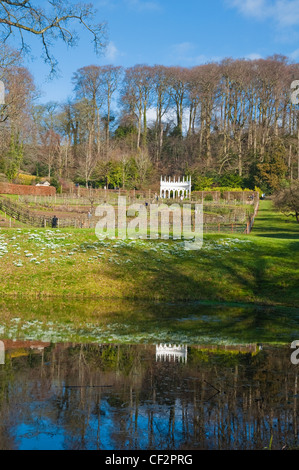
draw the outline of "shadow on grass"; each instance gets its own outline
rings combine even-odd
[[[281,239],[290,240],[299,239],[299,234],[294,234],[292,235],[286,232],[282,232],[280,233],[274,233],[256,234],[256,236],[261,237],[268,238]]]
[[[299,239],[299,225],[294,218],[288,217],[281,213],[274,210],[270,201],[263,201],[261,205],[256,221],[254,225],[252,234],[256,236],[263,237],[287,239]]]
[[[124,278],[130,287],[127,293],[128,297],[151,300],[163,301],[167,299],[183,301],[205,300],[231,302],[249,302],[270,305],[284,305],[295,306],[299,305],[298,279],[299,275],[299,243],[286,240],[283,248],[274,242],[269,247],[264,244],[258,244],[250,245],[246,251],[238,252],[224,253],[216,258],[208,253],[200,251],[187,253],[183,261],[175,257],[161,261],[161,254],[147,252],[143,249],[135,247],[135,260],[138,260],[138,265],[126,270],[122,268],[112,273],[108,268],[104,274],[112,280]]]

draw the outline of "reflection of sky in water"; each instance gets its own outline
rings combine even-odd
[[[0,421],[6,425],[0,433],[0,448],[39,449],[170,449],[262,449],[268,446],[273,435],[273,448],[279,449],[286,445],[298,445],[297,400],[299,391],[296,377],[299,370],[290,363],[290,343],[299,338],[299,310],[249,306],[245,307],[195,304],[157,305],[148,309],[136,308],[102,313],[97,304],[93,307],[95,314],[83,323],[72,321],[77,312],[90,312],[87,304],[65,304],[51,307],[47,303],[36,306],[31,318],[24,315],[19,304],[13,315],[0,325],[1,340],[28,339],[45,342],[43,350],[30,350],[29,345],[22,345],[22,350],[6,351],[6,364],[0,367]],[[284,342],[285,348],[270,345]]]
[[[156,347],[152,345],[129,346],[123,345],[82,345],[58,344],[48,346],[42,351],[22,350],[22,356],[7,357],[6,365],[0,368],[0,418],[5,427],[0,435],[0,448],[37,449],[89,449],[124,450],[135,449],[246,449],[253,448],[262,449],[268,445],[273,435],[273,448],[282,448],[285,444],[298,445],[297,425],[298,369],[290,363],[290,348],[266,347],[261,351],[254,345],[214,350],[193,346],[188,348],[188,362],[183,363],[169,358],[156,360]]]
[[[140,449],[167,448],[179,447],[178,443],[185,442],[186,433],[182,421],[183,408],[180,399],[176,400],[174,405],[173,426],[169,422],[169,410],[162,406],[150,404],[146,406],[141,406],[138,410],[138,416],[134,417],[133,427],[139,428],[137,433],[132,432],[132,437],[124,440],[124,433],[130,433],[130,426],[125,423],[119,423],[118,411],[113,409],[105,399],[101,404],[100,430],[98,418],[91,417],[86,428],[83,448],[91,450],[101,449],[110,450],[118,450],[117,444],[120,440],[123,444],[122,449],[128,450],[134,448]],[[69,448],[67,443],[71,440],[67,430],[57,425],[57,423],[47,419],[33,419],[30,424],[23,423],[17,426],[14,431],[18,448],[20,450],[61,450]],[[217,425],[209,425],[208,420],[203,427],[207,441],[210,441],[210,447],[213,448],[213,435],[223,432],[222,428]],[[148,416],[149,410],[154,414],[152,439],[149,436]],[[254,429],[245,422],[248,441],[253,438]],[[188,422],[188,433],[192,435],[194,431],[193,423]],[[42,411],[40,403],[31,403],[33,411],[36,405]],[[79,434],[76,441],[81,442]],[[232,434],[231,441],[235,439]]]
[[[165,443],[165,437],[169,431],[169,414],[167,409],[162,406],[150,404],[140,407],[133,425],[138,427],[138,435],[129,439],[123,439],[124,432],[129,430],[129,426],[123,422],[119,423],[118,411],[108,404],[108,400],[104,399],[101,403],[100,420],[91,416],[88,426],[86,427],[85,436],[88,443],[88,449],[93,450],[99,449],[112,450],[117,449],[118,435],[124,444],[125,448],[132,449],[132,443],[138,442],[137,448],[144,449],[153,448],[153,442],[150,442],[148,432],[148,414],[149,410],[155,414],[154,425],[153,423],[155,437],[153,439],[155,445],[162,448]],[[68,442],[69,438],[67,430],[60,426],[54,421],[42,418],[43,410],[43,405],[39,402],[33,402],[29,405],[32,412],[32,418],[30,424],[26,423],[22,423],[15,427],[13,433],[16,439],[17,447],[20,450],[60,450],[68,448]],[[172,429],[173,438],[169,439],[169,444],[182,440],[183,434],[182,423],[179,418],[182,413],[180,400],[176,400],[175,405],[175,423]],[[38,416],[35,414],[38,409]],[[80,442],[80,437],[78,434],[78,439]]]
[[[42,419],[35,423],[27,424],[23,423],[17,426],[15,430],[16,440],[18,446],[18,450],[62,450],[64,445],[65,433],[64,429],[59,429],[56,424],[47,419]]]
[[[152,407],[152,411],[155,415],[153,426],[154,430],[154,438],[149,439],[148,426],[148,407],[140,407],[134,424],[138,429],[138,434],[129,439],[123,439],[125,428],[116,425],[117,421],[117,412],[113,411],[105,399],[101,405],[101,430],[99,433],[99,421],[93,417],[90,418],[89,424],[85,432],[85,439],[86,445],[82,448],[87,448],[91,450],[101,449],[110,450],[117,450],[118,436],[123,444],[123,449],[130,449],[134,448],[141,449],[173,447],[175,443],[184,442],[184,437],[186,433],[183,428],[182,422],[180,418],[183,412],[181,404],[178,399],[175,404],[175,423],[172,428],[170,437],[169,434],[169,414],[158,406]],[[66,429],[59,427],[56,423],[46,419],[39,419],[28,425],[23,423],[16,427],[14,432],[19,450],[60,450],[68,448],[69,437]],[[206,421],[204,428],[205,436],[210,448],[215,448],[213,441],[213,436],[223,433],[223,426],[213,425]],[[239,416],[239,423],[245,427],[246,442],[254,442],[254,435],[255,431],[253,423],[242,422],[242,416]],[[232,421],[226,424],[226,432],[233,430],[234,424]],[[190,422],[188,428],[190,435],[194,432],[192,422]],[[231,432],[230,441],[233,446],[235,441],[234,433]],[[270,426],[266,425],[265,430],[269,432]],[[273,424],[278,420],[273,419]],[[81,441],[79,435],[77,440]]]

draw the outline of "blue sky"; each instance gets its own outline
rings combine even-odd
[[[52,50],[59,62],[60,77],[48,82],[49,67],[41,61],[41,48],[37,39],[30,39],[34,60],[26,56],[25,64],[31,71],[39,88],[43,93],[40,101],[63,101],[72,95],[72,75],[78,68],[92,64],[113,64],[127,67],[137,64],[155,64],[192,66],[227,57],[252,58],[266,57],[278,53],[286,55],[293,60],[299,60],[299,0],[184,0],[110,0],[94,0],[93,2],[98,11],[97,16],[99,22],[106,21],[108,28],[108,46],[106,52],[101,57],[95,54],[88,35],[79,29],[81,39],[77,48],[69,49],[62,43],[57,43]]]

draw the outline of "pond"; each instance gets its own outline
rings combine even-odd
[[[292,365],[290,343],[299,338],[297,309],[286,310],[247,306],[201,305],[172,305],[114,306],[82,301],[73,306],[71,302],[27,302],[10,301],[1,303],[1,339],[5,352],[0,370],[0,449],[55,449],[154,450],[237,449],[262,449],[270,446],[274,449],[298,447],[298,366]]]

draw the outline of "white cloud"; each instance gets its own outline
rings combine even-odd
[[[172,46],[172,52],[176,57],[180,59],[180,58],[184,57],[195,49],[195,45],[189,42],[181,42],[183,43],[176,44]]]
[[[299,58],[299,49],[296,49],[296,50],[289,54],[289,58],[293,60],[298,60]]]
[[[229,0],[228,3],[231,6],[237,8],[239,12],[246,16],[253,17],[257,19],[263,19],[267,17],[269,13],[268,10],[268,0]]]
[[[109,42],[106,48],[105,55],[105,57],[111,61],[114,61],[117,57],[119,54],[119,52],[117,48],[113,42]]]
[[[106,8],[111,10],[113,9],[127,7],[134,10],[139,12],[146,11],[157,11],[162,9],[161,5],[159,4],[158,0],[97,0],[95,4],[98,7]]]
[[[186,41],[181,43],[175,44],[170,48],[170,59],[172,63],[179,63],[186,66],[193,66],[221,60],[221,57],[212,56],[208,57],[207,55],[198,53],[198,46],[190,42]]]
[[[98,7],[112,7],[110,6],[114,7],[115,6],[115,2],[114,4],[113,0],[97,0],[96,5]]]
[[[280,27],[285,28],[299,25],[299,0],[227,0],[228,5],[238,10],[242,14],[247,17],[250,17],[259,20],[272,20]]]
[[[125,53],[121,52],[112,41],[110,41],[107,46],[105,52],[105,58],[111,62],[112,63],[113,63],[118,59],[125,56]]]
[[[252,53],[247,55],[246,54],[245,59],[251,60],[255,60],[262,59],[262,56],[260,54],[256,53]]]
[[[156,11],[161,9],[161,8],[160,4],[156,1],[146,0],[147,1],[141,0],[125,0],[125,2],[128,6],[136,11]]]
[[[291,1],[282,0],[276,2],[276,12],[277,18],[279,23],[284,26],[291,26],[298,25],[299,23],[299,0],[295,0]]]

